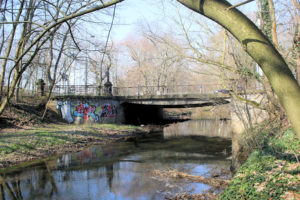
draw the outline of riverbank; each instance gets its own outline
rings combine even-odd
[[[219,198],[220,200],[243,199],[285,199],[292,200],[300,199],[300,165],[299,161],[300,157],[300,142],[291,128],[281,132],[279,128],[276,133],[265,129],[253,136],[252,146],[255,151],[251,153],[247,160],[239,169],[228,186]]]
[[[67,153],[80,151],[92,145],[106,144],[122,140],[124,140],[141,135],[147,134],[153,131],[154,127],[148,126],[142,127],[126,125],[100,124],[75,125],[61,124],[59,125],[49,124],[43,127],[35,128],[17,129],[7,128],[0,130],[0,168],[10,167],[22,163],[42,159],[55,155],[59,155]],[[158,130],[158,127],[154,128]]]

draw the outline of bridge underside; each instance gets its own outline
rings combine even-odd
[[[179,101],[170,101],[164,102],[156,101],[154,102],[150,100],[148,101],[144,100],[134,101],[132,101],[121,103],[121,105],[123,108],[124,113],[125,123],[132,124],[145,124],[154,123],[156,124],[163,123],[164,120],[163,115],[163,108],[185,108],[198,107],[213,106],[230,103],[229,102],[229,101],[223,99],[219,99],[214,101],[193,101],[188,102],[184,101],[185,102]]]
[[[145,106],[153,108],[189,108],[198,107],[215,106],[230,103],[229,101],[225,101],[223,102],[206,102],[194,104],[180,104],[166,105],[156,104],[158,105],[148,104],[131,103],[126,103],[127,105],[138,106]]]
[[[135,104],[126,103],[122,104],[125,122],[127,124],[152,124],[158,124],[162,122],[163,120],[163,108],[159,106],[147,105]]]
[[[199,107],[212,106],[226,104],[231,102],[225,97],[204,98],[203,97],[201,98],[148,98],[132,99],[128,99],[124,101],[126,104],[139,105],[146,105],[155,107],[168,108],[182,108]]]

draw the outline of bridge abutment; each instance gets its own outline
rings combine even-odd
[[[124,123],[124,115],[123,108],[120,104],[120,100],[109,98],[69,98],[65,99],[56,101],[57,108],[61,114],[63,119],[70,123],[80,124],[87,123]]]

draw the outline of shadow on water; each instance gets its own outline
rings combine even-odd
[[[13,199],[162,199],[167,196],[174,195],[181,192],[200,193],[212,187],[201,183],[194,183],[181,180],[162,179],[153,175],[153,170],[176,170],[194,175],[211,176],[211,169],[222,168],[229,168],[231,162],[226,158],[230,156],[231,148],[231,141],[229,137],[229,125],[222,121],[196,120],[173,124],[165,128],[163,133],[157,133],[137,138],[133,140],[129,141],[100,146],[94,146],[81,152],[73,154],[68,154],[46,161],[42,162],[38,165],[30,168],[21,168],[14,172],[4,173],[0,174],[0,200]]]

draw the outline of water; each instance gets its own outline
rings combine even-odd
[[[1,174],[0,179],[0,199],[82,199],[163,199],[166,197],[171,197],[180,192],[196,193],[200,193],[211,188],[210,186],[200,183],[195,183],[183,180],[176,180],[158,176],[153,173],[156,170],[176,170],[196,175],[210,176],[212,172],[222,168],[229,168],[230,160],[226,159],[229,155],[232,142],[228,139],[230,130],[227,123],[223,121],[199,120],[174,124],[168,127],[164,128],[164,133],[156,133],[130,141],[117,143],[104,146],[95,146],[78,153],[65,155],[40,163],[36,166],[27,168],[20,169],[12,173]],[[216,137],[214,136],[223,136],[228,138]]]

